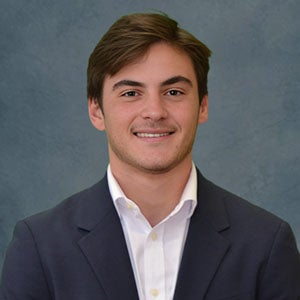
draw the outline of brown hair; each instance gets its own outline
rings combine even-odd
[[[207,74],[209,70],[209,59],[211,52],[204,44],[187,31],[179,27],[176,21],[163,14],[152,13],[150,14],[143,13],[127,15],[122,17],[116,21],[98,43],[90,56],[87,72],[87,91],[88,97],[97,100],[102,110],[102,93],[104,80],[106,76],[113,76],[125,66],[141,58],[154,43],[165,42],[183,51],[191,58],[195,71],[197,77],[200,103],[205,94],[207,94]]]

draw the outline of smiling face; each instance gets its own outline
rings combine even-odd
[[[99,107],[97,102],[91,99],[89,101],[89,112],[91,121],[97,129],[106,131],[108,141],[110,162],[112,169],[119,169],[128,170],[132,169],[148,173],[164,173],[179,165],[190,168],[191,162],[191,152],[198,124],[206,121],[208,112],[207,95],[203,99],[200,106],[196,76],[191,60],[185,53],[169,45],[163,43],[159,43],[151,46],[145,56],[136,62],[128,65],[122,69],[116,74],[105,79],[103,89],[103,113]]]

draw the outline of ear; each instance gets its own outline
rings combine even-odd
[[[97,100],[92,98],[89,98],[88,101],[88,107],[89,117],[91,122],[95,128],[101,131],[104,131],[105,129],[105,125],[103,112],[102,111]]]
[[[203,98],[200,106],[198,120],[198,124],[201,124],[206,122],[208,118],[208,96],[206,93]]]

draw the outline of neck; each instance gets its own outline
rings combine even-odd
[[[121,168],[116,165],[111,163],[111,170],[113,174],[126,196],[137,204],[151,226],[154,226],[164,219],[165,217],[169,215],[179,202],[182,194],[190,175],[192,164],[191,159],[187,159],[172,169],[162,173],[149,173],[128,167],[124,168]]]

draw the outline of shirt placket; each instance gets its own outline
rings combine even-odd
[[[160,226],[152,229],[149,233],[145,241],[144,263],[145,277],[145,288],[144,293],[147,300],[165,300],[165,269],[164,256],[163,239],[164,225],[160,223]]]

